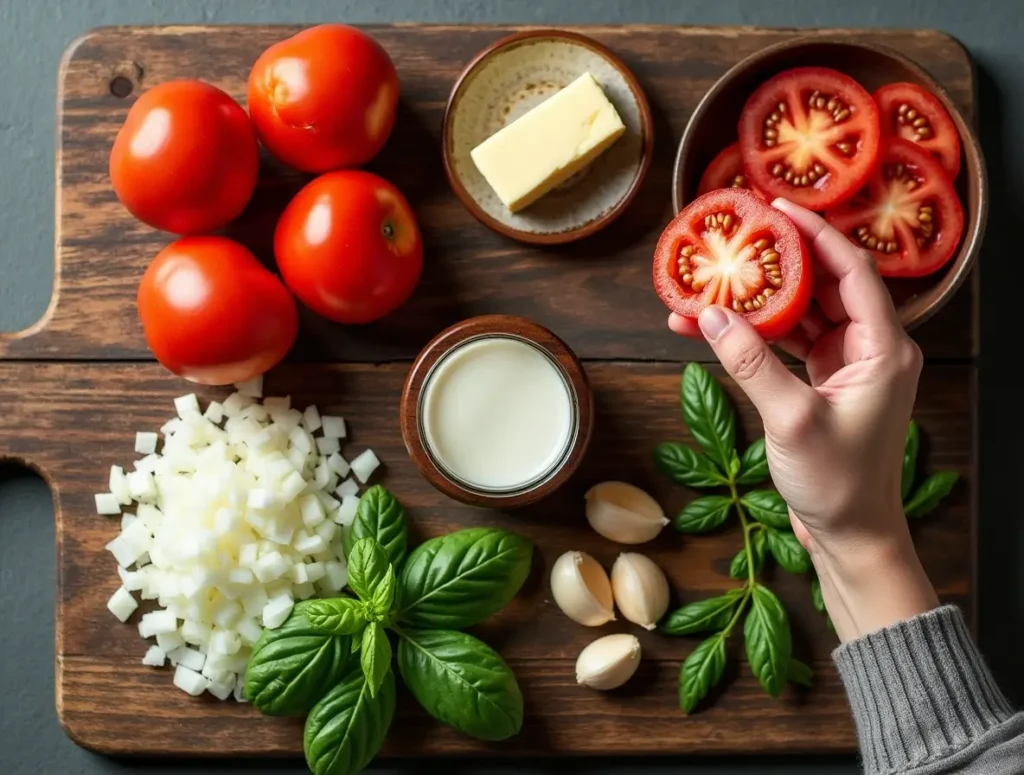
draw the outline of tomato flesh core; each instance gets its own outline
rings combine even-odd
[[[741,116],[739,130],[744,166],[751,178],[752,186],[765,192],[769,197],[782,196],[811,209],[823,209],[840,201],[858,188],[870,172],[876,157],[880,132],[877,107],[865,90],[848,76],[823,68],[796,68],[782,73],[763,84],[748,101]]]
[[[811,276],[808,251],[794,226],[786,217],[763,202],[755,193],[740,189],[718,189],[698,198],[680,213],[662,235],[655,252],[654,273],[655,286],[664,303],[677,314],[694,318],[706,307],[712,305],[726,306],[745,317],[767,339],[783,337],[806,312],[811,293]]]
[[[854,242],[873,252],[882,275],[893,277],[911,277],[925,275],[938,269],[954,255],[963,227],[963,211],[949,178],[937,160],[919,145],[899,138],[886,140],[880,164],[865,186],[847,202],[825,213],[827,220]]]

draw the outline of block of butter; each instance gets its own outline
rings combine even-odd
[[[474,163],[500,199],[511,212],[519,212],[591,162],[612,145],[625,131],[625,126],[615,109],[591,74],[586,73],[484,141],[470,152]]]

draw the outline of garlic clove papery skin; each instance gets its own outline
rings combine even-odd
[[[618,633],[599,638],[583,649],[576,662],[576,677],[579,685],[602,691],[618,688],[628,681],[635,673],[641,658],[641,649],[639,641],[636,636],[626,633]]]
[[[559,608],[571,619],[586,626],[599,626],[615,619],[612,588],[606,571],[594,558],[584,552],[570,551],[560,556],[553,565],[550,580],[552,595]]]
[[[586,516],[592,528],[601,535],[615,542],[626,544],[640,544],[654,539],[669,521],[658,503],[643,490],[624,482],[608,481],[594,486],[586,494]]]
[[[666,613],[669,603],[669,585],[664,572],[651,560],[643,554],[635,553],[621,553],[613,565],[611,578],[614,600],[623,616],[628,620],[649,630],[655,629],[657,623]]]

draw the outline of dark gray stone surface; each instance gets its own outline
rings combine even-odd
[[[982,315],[980,533],[981,644],[1002,685],[1018,704],[1024,701],[1024,678],[1019,655],[1024,649],[1024,525],[1019,484],[1022,458],[1016,451],[1022,423],[1017,403],[1021,328],[1017,295],[1022,259],[1015,227],[1023,212],[1020,180],[1024,177],[1024,5],[1014,0],[895,0],[873,3],[802,0],[558,0],[375,0],[0,0],[0,331],[30,326],[45,310],[52,283],[53,157],[54,108],[59,57],[69,41],[91,27],[109,24],[423,21],[448,22],[748,24],[787,27],[891,26],[939,28],[959,37],[977,59],[981,92],[981,126],[992,186],[992,209],[983,260]],[[234,770],[289,773],[306,771],[299,763],[260,762],[226,763],[112,761],[80,750],[63,735],[53,710],[52,625],[55,581],[52,505],[45,483],[22,470],[0,467],[0,775],[149,772],[202,774]],[[767,758],[763,760],[688,759],[577,763],[585,771],[712,774],[853,773],[859,770],[853,761]],[[444,762],[448,772],[551,772],[565,767],[555,762],[489,762]],[[429,769],[426,764],[409,762],[397,771],[414,772]]]

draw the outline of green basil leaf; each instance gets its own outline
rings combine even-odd
[[[812,568],[810,556],[792,532],[776,530],[766,528],[768,549],[776,561],[782,568],[791,573],[798,574],[806,573]]]
[[[727,626],[735,611],[737,605],[743,596],[743,589],[733,589],[723,595],[694,602],[677,609],[668,616],[659,627],[659,631],[665,634],[678,636],[720,630]]]
[[[766,552],[766,539],[763,528],[750,531],[751,551],[754,561],[754,576],[760,574],[763,568]],[[748,560],[745,548],[739,551],[730,564],[729,575],[735,579],[748,579]]]
[[[348,557],[348,586],[364,601],[372,601],[374,591],[377,587],[386,577],[391,566],[382,545],[373,538],[364,538],[355,542]]]
[[[313,775],[356,775],[368,765],[382,747],[394,715],[396,696],[394,674],[388,669],[375,697],[372,696],[359,664],[354,662],[344,675],[311,710],[306,720],[303,741],[306,762]]]
[[[720,486],[728,484],[728,480],[716,466],[709,457],[686,446],[678,443],[665,442],[657,445],[655,452],[655,460],[659,469],[677,482],[686,486],[698,488]]]
[[[744,621],[744,634],[746,654],[753,673],[770,696],[778,696],[785,684],[792,655],[791,633],[785,609],[775,595],[763,585],[757,584],[753,589],[750,608]]]
[[[722,633],[718,633],[699,644],[683,663],[679,679],[679,700],[681,709],[689,715],[697,705],[721,679],[726,661],[725,643]]]
[[[402,570],[399,582],[398,619],[405,623],[424,628],[451,629],[471,626],[493,614],[507,604],[519,590],[529,574],[533,546],[528,540],[516,534],[494,528],[473,528],[456,532],[424,542],[411,553]]]
[[[365,626],[367,620],[363,604],[354,599],[346,597],[332,598],[307,601],[306,614],[310,624],[316,631],[329,635],[354,635],[360,633]]]
[[[735,414],[723,388],[705,368],[695,363],[689,363],[684,370],[682,381],[681,398],[684,418],[692,436],[714,462],[724,471],[728,471],[735,446]]]
[[[806,663],[791,657],[789,664],[787,679],[791,682],[810,689],[813,684],[813,680],[814,674],[812,668]]]
[[[907,518],[917,518],[925,515],[935,509],[941,501],[949,494],[959,478],[959,473],[948,471],[935,474],[926,478],[905,504],[904,508]]]
[[[408,688],[427,712],[440,721],[463,733],[482,740],[493,741],[502,740],[519,733],[523,718],[523,698],[513,673],[498,653],[482,642],[465,633],[447,630],[402,630],[398,653],[399,670]]]
[[[769,477],[769,472],[764,437],[756,440],[747,448],[742,457],[740,469],[736,479],[736,484],[747,485],[755,485],[765,482]]]
[[[902,463],[901,482],[901,499],[905,501],[910,493],[916,474],[916,470],[919,448],[919,428],[915,421],[911,420],[908,427]]]
[[[811,582],[811,590],[812,600],[815,610],[821,613],[826,613],[826,609],[823,597],[820,580],[816,575]]]
[[[262,714],[274,716],[294,716],[306,714],[322,695],[325,688],[339,680],[345,671],[349,653],[349,638],[329,636],[315,629],[307,617],[309,602],[297,603],[288,619],[276,630],[264,630],[249,660],[245,676],[244,695]]]
[[[355,517],[349,529],[344,532],[344,548],[346,556],[350,554],[353,546],[359,540],[365,538],[374,538],[381,544],[390,563],[398,568],[407,553],[407,527],[404,510],[391,493],[379,484],[370,488],[361,496]]]
[[[702,533],[715,529],[724,523],[729,515],[732,504],[732,498],[715,494],[699,498],[687,504],[673,522],[675,527],[679,532],[694,533]]]
[[[392,655],[392,648],[385,630],[379,622],[373,622],[366,627],[362,634],[362,641],[360,663],[371,697],[376,697],[377,692],[390,668]]]
[[[369,603],[376,615],[382,618],[388,614],[392,607],[396,594],[397,583],[393,565],[389,566],[387,573],[384,578],[377,586],[374,590],[371,599]]]
[[[781,495],[776,490],[754,490],[743,494],[741,501],[753,519],[769,527],[784,530],[790,529],[790,521],[788,507]]]

